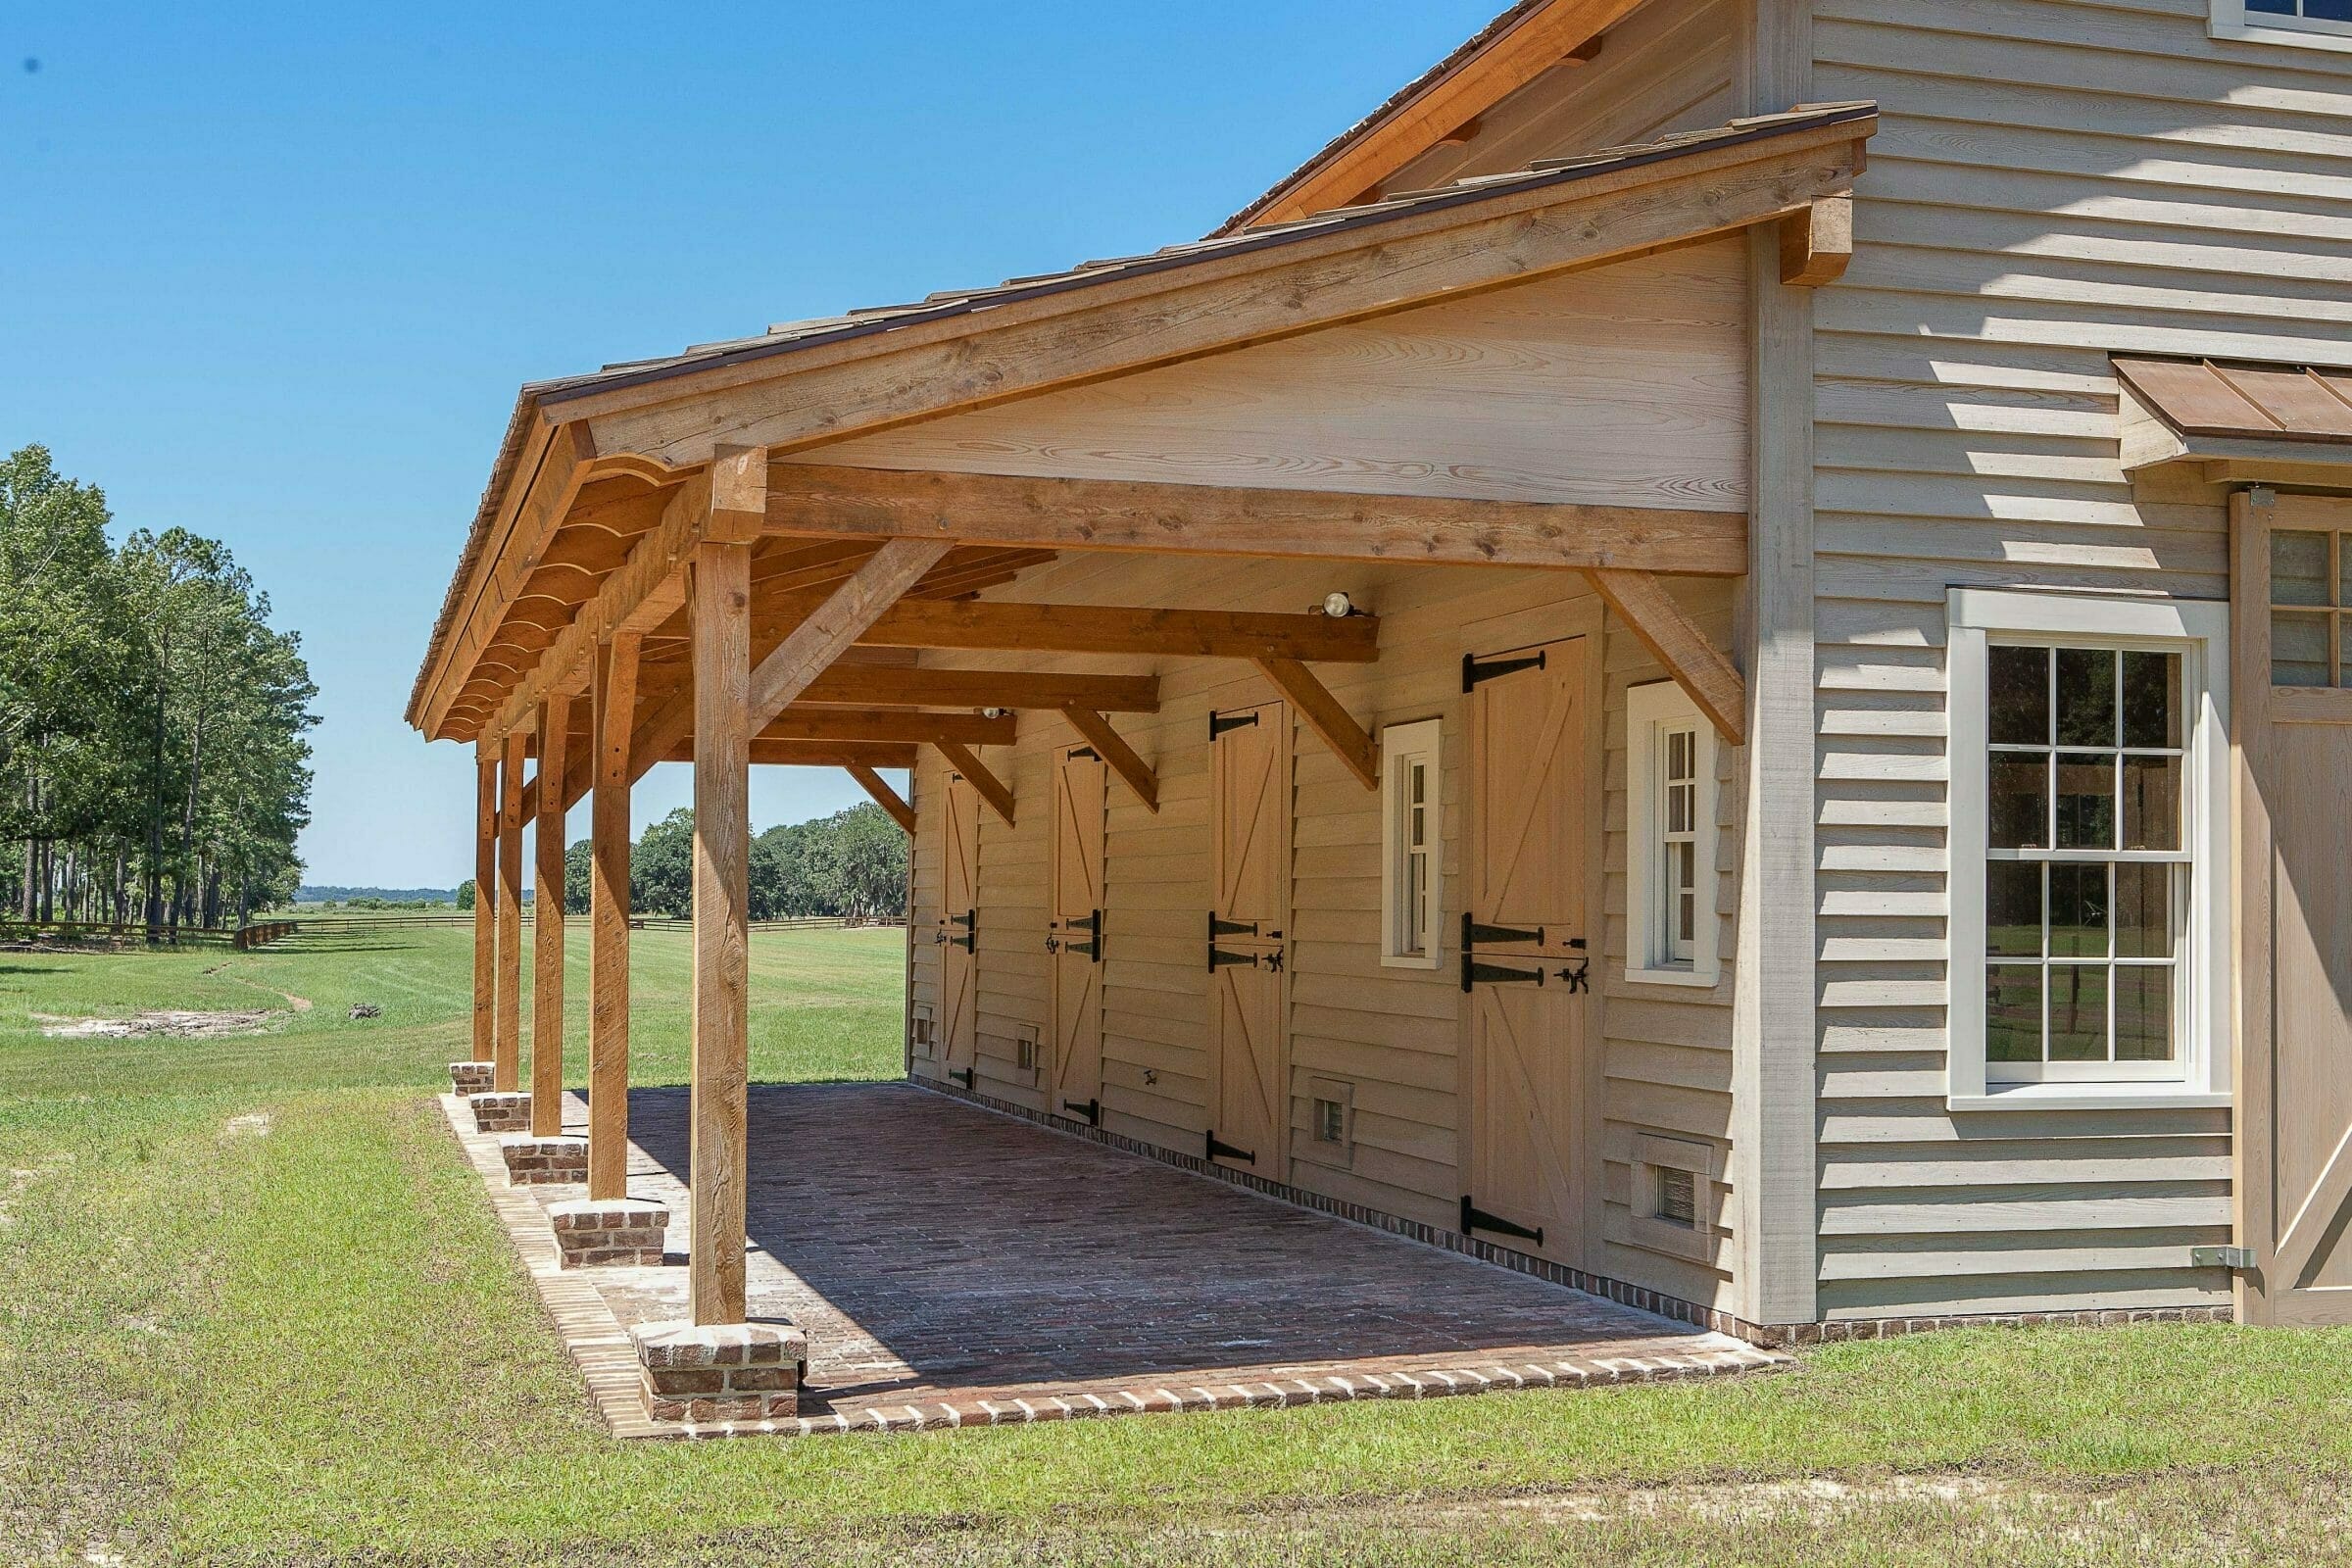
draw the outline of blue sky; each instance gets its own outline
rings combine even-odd
[[[421,741],[400,715],[518,382],[754,330],[769,321],[904,299],[1198,236],[1481,24],[1502,0],[715,7],[685,5],[143,6],[6,1],[0,17],[0,448],[44,442],[67,473],[104,486],[120,527],[181,525],[222,538],[273,596],[279,624],[301,630],[320,692],[314,824],[302,845],[315,882],[449,886],[471,868],[469,751]],[[755,769],[755,821],[798,820],[862,799],[848,779],[823,770]],[[687,769],[665,763],[637,786],[640,824],[688,801]]]

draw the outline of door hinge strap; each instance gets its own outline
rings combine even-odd
[[[1477,983],[1518,983],[1531,982],[1541,986],[1545,982],[1545,971],[1540,968],[1531,970],[1476,961],[1465,952],[1462,960],[1461,990],[1468,993]]]
[[[1212,947],[1208,951],[1208,969],[1212,973],[1224,966],[1260,966],[1262,955],[1255,953],[1242,953]]]
[[[1100,1109],[1099,1099],[1091,1099],[1083,1102],[1062,1101],[1062,1108],[1066,1111],[1072,1112],[1086,1120],[1090,1126],[1100,1126]]]
[[[951,1080],[958,1081],[967,1092],[975,1088],[975,1070],[971,1068],[950,1067],[947,1072]]]
[[[1208,913],[1208,934],[1212,941],[1217,937],[1229,935],[1258,935],[1260,922],[1226,920],[1216,915],[1213,910]]]
[[[1223,714],[1212,712],[1209,717],[1209,735],[1212,742],[1228,731],[1243,727],[1255,726],[1259,720],[1259,714],[1254,710],[1234,714]]]
[[[1542,1227],[1530,1228],[1477,1208],[1469,1195],[1462,1195],[1460,1201],[1460,1233],[1466,1237],[1478,1230],[1529,1240],[1541,1247],[1544,1238]]]
[[[2232,1270],[2246,1270],[2256,1267],[2254,1249],[2234,1246],[2199,1246],[2190,1248],[2190,1262],[2193,1267],[2220,1267]]]
[[[1497,943],[1527,943],[1542,944],[1544,940],[1544,927],[1524,928],[1477,923],[1466,912],[1462,918],[1462,945],[1466,948]],[[1582,947],[1581,942],[1571,942],[1571,946]]]
[[[1207,1159],[1212,1161],[1221,1158],[1235,1159],[1254,1164],[1257,1156],[1251,1152],[1221,1142],[1211,1128],[1204,1135]]]
[[[1464,655],[1462,662],[1462,690],[1466,695],[1482,682],[1531,668],[1541,669],[1546,666],[1544,652],[1540,651],[1531,657],[1497,659],[1481,662],[1473,655]]]

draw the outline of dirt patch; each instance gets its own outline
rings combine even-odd
[[[206,1039],[265,1033],[276,1015],[273,1009],[225,1011],[151,1010],[121,1018],[76,1018],[36,1012],[28,1015],[42,1026],[43,1036],[55,1039],[110,1039],[160,1037],[164,1038]]]
[[[223,1136],[232,1138],[241,1137],[267,1137],[273,1127],[273,1114],[268,1111],[258,1111],[231,1116],[223,1125]]]
[[[304,1013],[312,1010],[314,1004],[311,1000],[266,986],[238,975],[221,973],[230,966],[226,962],[209,967],[203,971],[207,976],[219,975],[232,983],[278,997],[287,1003],[295,1013]]]

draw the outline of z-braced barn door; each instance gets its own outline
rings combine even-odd
[[[1099,1124],[1101,1115],[1102,1039],[1106,767],[1096,750],[1084,746],[1067,749],[1056,757],[1054,781],[1054,824],[1051,862],[1052,893],[1047,943],[1052,964],[1053,1031],[1048,1106],[1063,1114]]]
[[[977,966],[976,962],[979,798],[976,788],[958,772],[949,775],[943,819],[942,913],[935,939],[941,946],[941,1053],[949,1076],[967,1089],[973,1087],[977,1037]]]
[[[2232,501],[2232,725],[2238,768],[2237,1143],[2240,1244],[2254,1253],[2240,1286],[2241,1317],[2279,1324],[2352,1323],[2352,811],[2345,804],[2352,760],[2352,501],[2256,494]]]
[[[1206,1152],[1211,1160],[1280,1180],[1288,1116],[1288,1068],[1285,962],[1291,873],[1291,751],[1287,705],[1280,702],[1211,714],[1212,906],[1207,915],[1207,961],[1210,974],[1212,1041]]]
[[[1460,933],[1460,982],[1470,998],[1463,1231],[1557,1258],[1576,1260],[1581,1240],[1579,1212],[1594,1169],[1579,1132],[1578,1071],[1591,1025],[1592,962],[1598,930],[1590,910],[1589,874],[1597,840],[1591,807],[1600,749],[1590,682],[1590,637],[1578,637],[1465,662],[1464,678],[1472,709],[1467,908]]]

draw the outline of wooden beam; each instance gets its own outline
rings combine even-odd
[[[536,1137],[557,1137],[563,1133],[565,855],[563,780],[567,757],[572,700],[567,694],[551,693],[540,706],[538,773],[543,783],[533,828],[535,856],[534,967],[530,1133]]]
[[[1845,271],[1853,254],[1853,201],[1850,193],[1818,198],[1805,209],[1781,219],[1779,232],[1781,282],[1790,286],[1817,287],[1837,281]]]
[[[982,798],[1007,825],[1014,825],[1014,797],[1012,791],[995,776],[967,747],[956,742],[938,744],[938,749],[954,768],[969,781]]]
[[[1624,568],[1726,576],[1745,571],[1747,520],[1744,511],[1667,509],[1407,496],[1146,481],[1033,477],[883,469],[776,461],[768,468],[769,532],[947,539],[966,544],[1466,565]]]
[[[750,548],[739,543],[702,543],[691,558],[688,586],[693,634],[695,715],[692,977],[689,1318],[697,1326],[741,1323],[746,1315],[745,1250],[747,1191],[749,802]]]
[[[980,714],[895,710],[809,709],[796,705],[787,709],[757,733],[759,739],[819,741],[938,743],[951,740],[968,745],[1011,745],[1017,738],[1016,720],[1012,716],[989,717]]]
[[[885,780],[871,767],[861,763],[851,763],[847,770],[876,804],[911,837],[916,833],[916,817],[912,807]]]
[[[885,706],[1059,710],[1073,705],[1103,712],[1156,712],[1159,706],[1157,677],[924,667],[897,668],[836,664],[813,681],[802,697],[802,702]]]
[[[1053,604],[905,600],[879,615],[858,637],[859,644],[891,647],[1225,658],[1285,657],[1331,662],[1370,662],[1378,658],[1378,619],[1371,616],[1329,617],[1318,613],[1279,613]],[[813,601],[796,600],[762,607],[760,621],[790,624],[815,609]]]
[[[1159,812],[1158,786],[1155,773],[1129,746],[1102,715],[1083,707],[1072,705],[1061,710],[1066,719],[1097,752],[1110,768],[1153,814]]]
[[[1669,159],[1563,170],[1474,201],[1430,206],[1173,262],[1126,269],[1096,280],[1017,291],[977,311],[943,312],[871,334],[791,345],[538,394],[550,416],[588,419],[600,451],[641,453],[676,466],[703,462],[718,444],[742,443],[793,450],[1381,315],[1432,298],[1529,280],[1778,219],[1820,196],[1849,189],[1876,119],[1858,110],[1839,121],[1749,124],[1714,143],[1686,144]]]
[[[591,886],[588,1199],[602,1201],[625,1199],[628,1141],[630,843],[630,759],[641,634],[620,631],[598,649],[590,743],[593,776]]]
[[[1303,663],[1288,659],[1261,659],[1254,662],[1269,680],[1298,710],[1300,716],[1367,790],[1377,789],[1379,781],[1379,746],[1359,724]]]
[[[1684,612],[1655,577],[1644,573],[1595,570],[1590,574],[1595,586],[1635,635],[1690,697],[1728,745],[1743,746],[1746,709],[1745,683],[1740,672]]]
[[[495,1013],[497,989],[496,860],[499,827],[499,772],[498,748],[486,740],[476,742],[477,784],[474,881],[475,891],[471,1051],[476,1061],[495,1061]]]
[[[894,540],[887,543],[844,582],[808,606],[794,628],[752,673],[749,694],[749,723],[756,734],[797,698],[847,649],[951,550],[951,542]]]
[[[914,743],[879,742],[810,742],[752,738],[748,757],[753,765],[814,766],[840,768],[860,764],[878,768],[906,768],[913,766],[918,749]],[[691,762],[695,760],[694,742],[689,738],[657,761]]]
[[[520,1015],[520,930],[522,778],[529,736],[527,730],[519,729],[505,734],[502,743],[499,831],[496,856],[497,908],[497,973],[493,1088],[501,1093],[519,1090]]]

